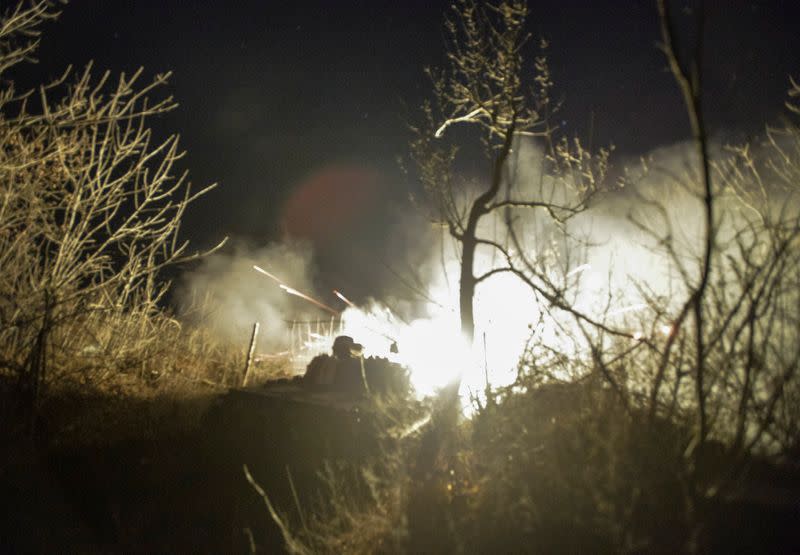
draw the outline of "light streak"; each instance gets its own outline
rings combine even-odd
[[[399,439],[405,438],[413,434],[429,423],[431,420],[431,415],[426,415],[412,424],[402,431],[399,435]]]
[[[296,296],[305,300],[335,315],[340,313],[334,309],[315,299],[295,289],[284,284],[280,284],[280,288],[287,292],[289,294]]]
[[[254,269],[260,273],[269,277],[275,281],[279,284],[283,284],[283,282],[278,278],[264,269],[256,265],[253,265],[253,269]]]
[[[313,298],[308,295],[297,290],[287,285],[275,275],[256,265],[253,265],[253,269],[277,282],[281,288],[289,294],[299,297],[335,315],[339,315],[339,311],[336,310]]]
[[[262,353],[256,356],[255,359],[257,361],[261,361],[265,359],[283,358],[291,355],[291,351],[285,350],[286,351],[281,351],[273,353]]]
[[[648,305],[644,303],[640,303],[625,307],[609,312],[608,316],[613,316],[630,312],[637,311],[644,309],[648,307]]]
[[[591,265],[589,264],[584,264],[582,265],[577,267],[572,270],[566,274],[566,277],[570,277],[574,275],[590,269],[591,269]]]
[[[353,303],[337,290],[333,290],[333,293],[341,300],[346,303],[349,307],[354,308],[357,306]]]

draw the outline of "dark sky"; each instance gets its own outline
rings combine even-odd
[[[24,80],[54,76],[67,64],[81,66],[94,58],[97,68],[129,71],[143,65],[148,74],[174,70],[171,89],[181,108],[156,122],[159,131],[178,131],[188,152],[186,163],[195,184],[220,183],[220,187],[198,203],[186,219],[185,233],[200,247],[226,235],[249,238],[259,245],[278,237],[285,212],[302,201],[291,197],[300,188],[305,196],[334,186],[356,198],[366,188],[374,192],[353,202],[360,208],[373,206],[343,235],[369,234],[369,248],[382,249],[387,204],[403,203],[409,187],[395,159],[406,152],[407,136],[405,121],[429,90],[422,69],[443,59],[441,21],[449,2],[435,0],[238,1],[208,0],[76,0],[65,8],[61,20],[48,26],[40,52],[41,64],[25,71]],[[595,143],[615,143],[619,157],[634,156],[687,137],[687,126],[675,87],[655,46],[658,36],[655,0],[532,1],[531,31],[550,40],[550,57],[558,96],[565,102],[561,118],[568,129],[585,136],[593,128]],[[793,0],[709,0],[706,61],[707,109],[712,130],[727,137],[752,134],[780,115],[790,73],[800,76],[800,2]]]

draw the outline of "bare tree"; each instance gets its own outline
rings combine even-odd
[[[577,141],[557,140],[548,122],[554,107],[550,97],[552,81],[543,51],[527,69],[525,51],[531,38],[524,28],[529,12],[524,0],[503,0],[497,4],[460,0],[452,6],[453,14],[446,20],[447,44],[447,64],[442,70],[427,70],[433,84],[433,100],[424,105],[425,125],[415,128],[416,137],[411,146],[421,180],[434,208],[435,220],[444,225],[460,246],[459,302],[462,332],[468,342],[472,343],[475,329],[474,302],[476,286],[500,272],[513,271],[522,275],[533,268],[529,261],[519,258],[520,238],[514,232],[515,212],[522,210],[543,212],[554,222],[562,223],[584,209],[601,181],[607,167],[607,150],[594,157]],[[545,145],[548,179],[543,179],[535,193],[521,190],[515,182],[515,152],[523,138],[537,139]],[[472,154],[480,147],[488,164],[485,180],[476,189],[458,173],[459,150]],[[482,247],[496,250],[508,263],[508,267],[493,267],[476,276],[476,252]],[[507,228],[503,238],[482,234],[480,229],[483,222],[497,215],[505,217]],[[542,284],[552,300],[558,297],[557,288]],[[510,252],[512,245],[517,245],[517,256]],[[462,132],[457,127],[471,127]]]

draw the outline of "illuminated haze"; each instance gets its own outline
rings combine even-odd
[[[260,248],[239,246],[233,254],[213,255],[185,279],[181,297],[187,307],[194,298],[197,318],[226,338],[243,342],[254,320],[261,323],[260,349],[286,349],[289,322],[311,318],[328,319],[330,315],[291,295],[252,268],[257,263],[287,284],[343,311],[343,331],[365,345],[366,355],[389,357],[410,367],[415,388],[424,395],[461,376],[464,393],[483,390],[487,377],[492,386],[507,385],[515,379],[517,362],[531,336],[557,349],[576,349],[557,329],[570,323],[563,315],[545,313],[530,289],[512,274],[497,274],[479,285],[476,294],[476,342],[471,351],[461,338],[458,314],[458,248],[441,228],[419,226],[419,214],[409,215],[410,227],[395,231],[416,236],[416,251],[408,259],[426,260],[405,283],[421,281],[413,306],[396,299],[409,297],[406,290],[393,297],[372,299],[357,308],[349,308],[330,292],[314,290],[313,252],[308,244],[287,242]],[[641,288],[668,299],[681,299],[681,283],[655,239],[670,230],[682,257],[692,260],[700,250],[702,232],[702,204],[691,187],[691,149],[685,143],[653,151],[646,159],[646,167],[636,162],[625,172],[626,186],[600,196],[587,211],[571,220],[567,227],[569,241],[544,213],[527,212],[517,228],[528,258],[546,268],[555,283],[568,282],[568,298],[582,311],[638,334],[635,321],[653,319],[640,293]],[[522,142],[509,173],[514,179],[515,196],[536,195],[549,188],[547,176],[541,176],[541,151],[529,142]],[[482,219],[479,236],[503,241],[503,213]],[[479,249],[475,275],[504,264],[501,256],[487,249]],[[303,359],[330,349],[330,338],[312,342]],[[729,219],[737,217],[722,200],[719,209]],[[399,345],[399,354],[390,353],[393,342]],[[642,230],[643,223],[655,234]]]

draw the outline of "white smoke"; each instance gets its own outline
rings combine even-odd
[[[209,329],[223,339],[244,344],[254,323],[260,323],[259,349],[283,349],[289,339],[292,320],[307,318],[307,313],[317,314],[285,291],[274,281],[255,271],[252,266],[259,265],[300,291],[312,291],[314,270],[312,248],[306,243],[292,242],[256,247],[239,242],[228,252],[215,254],[204,259],[198,268],[185,274],[179,292],[179,300],[184,319]]]
[[[569,283],[567,301],[583,313],[640,334],[636,322],[654,318],[647,297],[679,302],[685,298],[687,281],[676,264],[676,258],[688,269],[690,283],[695,279],[705,231],[696,159],[690,144],[677,144],[654,151],[641,160],[632,161],[624,173],[625,186],[596,197],[587,210],[560,226],[544,209],[498,210],[481,220],[478,236],[520,251],[536,269],[558,283]],[[427,225],[416,211],[386,244],[403,246],[378,254],[371,260],[359,257],[359,268],[386,278],[386,265],[393,266],[393,288],[381,283],[381,290],[398,291],[343,312],[343,331],[365,346],[367,355],[387,356],[409,365],[416,388],[426,394],[460,376],[472,393],[489,383],[495,387],[513,382],[516,366],[532,334],[558,348],[568,349],[555,321],[543,319],[546,312],[543,300],[513,274],[499,272],[478,285],[475,298],[476,341],[472,350],[461,340],[458,304],[459,247],[444,228]],[[244,342],[254,321],[261,322],[261,348],[286,349],[291,321],[302,318],[301,313],[319,318],[318,309],[287,294],[278,284],[253,270],[257,264],[293,287],[328,302],[328,297],[313,290],[313,253],[308,244],[286,243],[259,248],[239,246],[232,253],[213,255],[186,278],[181,297],[185,306],[202,299],[197,317],[224,337]],[[544,199],[563,205],[573,200],[560,182],[545,172],[543,151],[532,141],[519,142],[509,173],[513,181],[506,194],[511,198]],[[716,214],[722,228],[717,240],[723,243],[736,227],[741,203],[722,194]],[[476,276],[505,265],[505,258],[491,247],[481,246],[477,252]],[[468,202],[480,190],[481,182],[465,188],[463,201]],[[506,223],[512,218],[519,241],[510,243]],[[721,148],[715,147],[715,160],[725,159]],[[665,250],[665,243],[675,249],[672,257]],[[329,348],[328,342],[318,345],[320,352]],[[401,352],[392,353],[395,343]]]
[[[691,144],[678,144],[654,151],[643,160],[634,162],[624,176],[625,186],[596,197],[586,211],[568,221],[565,226],[557,225],[544,209],[525,209],[511,214],[519,241],[510,245],[506,230],[507,214],[500,209],[482,219],[477,236],[505,245],[509,250],[520,249],[535,269],[556,283],[569,283],[567,302],[579,312],[636,336],[669,328],[668,315],[658,316],[653,307],[669,310],[686,300],[687,288],[697,282],[705,233],[704,212],[695,153]],[[546,302],[511,273],[497,273],[477,286],[475,297],[475,345],[470,349],[459,336],[458,293],[459,248],[446,233],[427,233],[422,241],[429,254],[418,273],[430,276],[424,288],[427,317],[401,323],[380,304],[347,312],[348,330],[381,355],[388,356],[389,337],[400,339],[400,360],[409,363],[416,386],[429,393],[459,375],[469,392],[481,391],[487,381],[493,386],[508,385],[516,376],[516,366],[532,333],[541,341],[565,354],[582,355],[568,337],[570,316],[546,313]],[[510,198],[548,199],[557,204],[570,202],[570,196],[557,188],[563,185],[543,171],[543,153],[533,142],[522,142],[517,147]],[[717,188],[717,241],[723,246],[743,223],[740,200]],[[475,276],[505,266],[505,258],[490,246],[477,249]],[[719,162],[730,156],[717,147],[713,158]],[[477,193],[469,187],[464,196],[468,199]],[[643,322],[662,324],[644,328]]]

